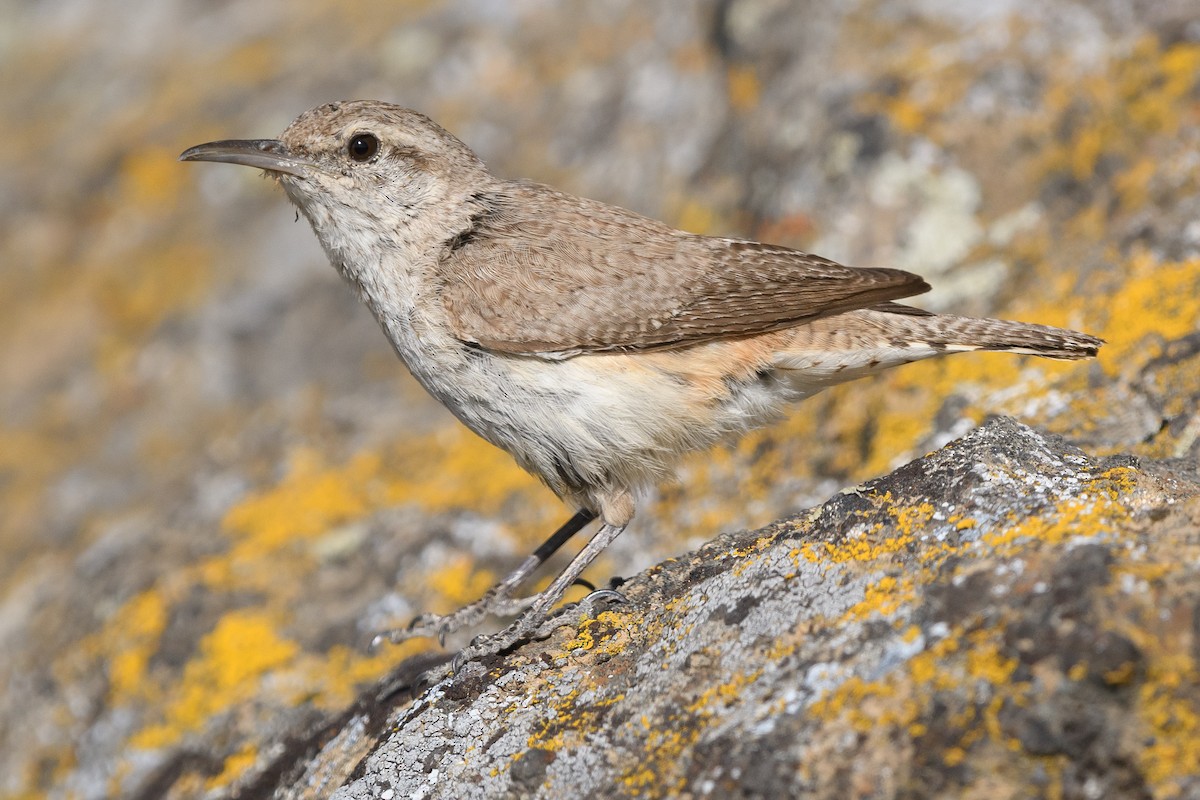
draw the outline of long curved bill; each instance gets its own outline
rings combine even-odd
[[[282,142],[277,140],[262,139],[260,140],[221,140],[198,145],[185,150],[179,157],[179,161],[206,161],[237,164],[261,169],[271,172],[282,173],[302,178],[308,177],[310,168],[316,166],[309,161],[290,153]]]

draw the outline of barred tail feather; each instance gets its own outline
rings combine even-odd
[[[772,365],[787,372],[789,379],[807,393],[903,364],[952,353],[986,350],[1025,354],[1057,359],[1076,360],[1094,357],[1103,343],[1101,339],[1076,331],[1028,323],[935,314],[891,303],[816,320],[789,330],[787,342],[773,353]]]
[[[956,352],[982,350],[1002,351],[1056,359],[1075,360],[1095,357],[1104,341],[1096,337],[1071,330],[1035,324],[991,319],[979,319],[946,315],[939,315],[931,317],[917,317],[913,319],[923,321],[933,335],[930,343],[933,347]]]

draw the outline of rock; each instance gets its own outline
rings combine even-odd
[[[985,787],[998,796],[1036,796],[1054,782],[1065,797],[1193,796],[1200,791],[1200,726],[1187,710],[1200,704],[1193,653],[1200,619],[1200,483],[1194,462],[1143,462],[1124,456],[1097,458],[1008,418],[998,418],[937,451],[791,518],[756,531],[729,534],[619,584],[627,602],[596,612],[575,607],[561,613],[555,634],[445,676],[445,664],[433,669],[434,685],[412,688],[427,659],[408,664],[362,696],[353,710],[271,765],[249,796],[322,797],[343,779],[339,800],[391,797],[887,797],[966,796]]]

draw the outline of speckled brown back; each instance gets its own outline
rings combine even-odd
[[[455,336],[493,350],[513,353],[636,350],[681,346],[719,338],[753,335],[927,291],[929,287],[919,276],[895,269],[851,269],[822,258],[777,246],[689,234],[620,208],[571,196],[536,183],[512,182],[474,199],[479,205],[474,227],[449,243],[440,271],[444,279],[442,296]]]

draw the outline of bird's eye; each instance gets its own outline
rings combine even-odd
[[[351,137],[347,146],[347,151],[351,159],[360,162],[365,162],[375,156],[379,148],[379,139],[371,133],[357,133]]]

